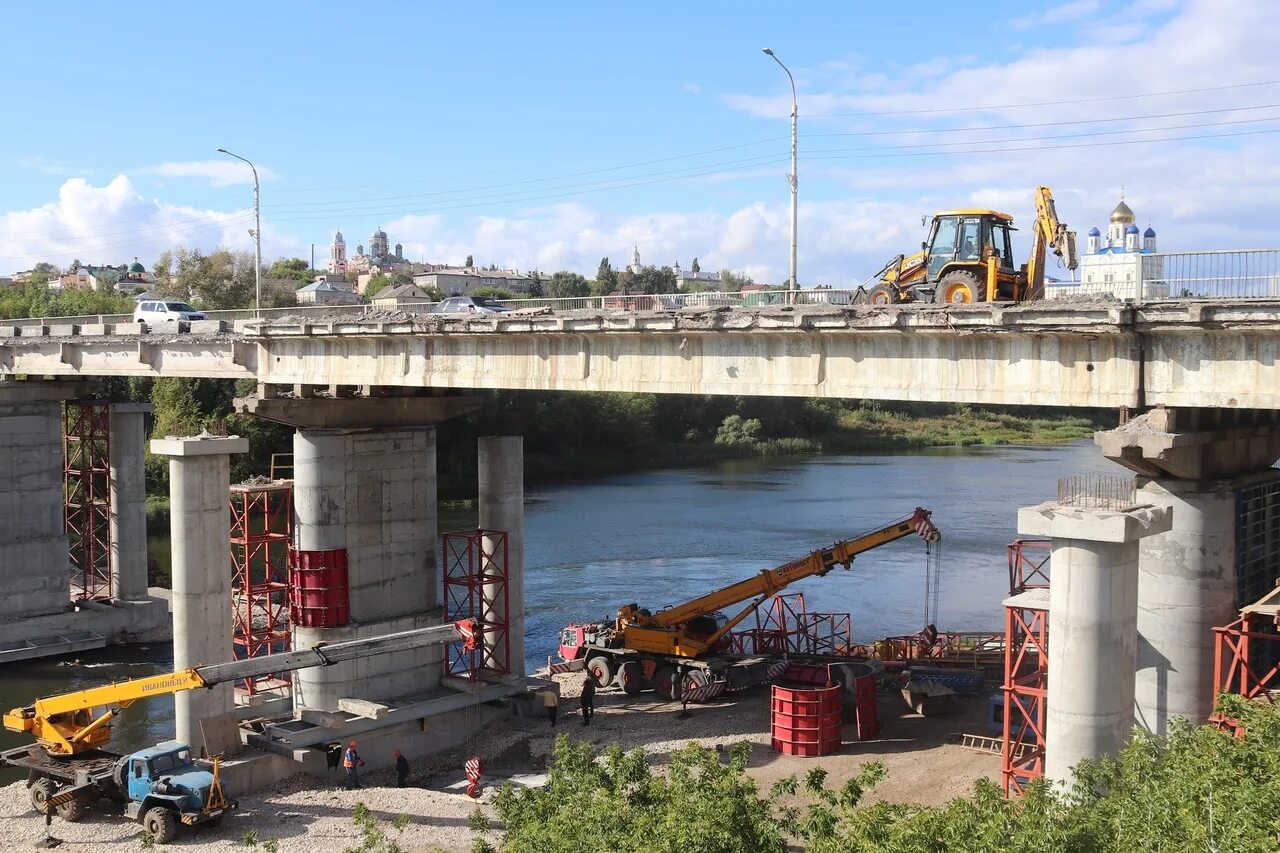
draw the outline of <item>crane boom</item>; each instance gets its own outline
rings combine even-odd
[[[804,578],[824,575],[837,565],[849,566],[858,554],[903,538],[914,533],[929,541],[939,541],[941,534],[930,520],[930,511],[918,507],[911,516],[867,533],[838,542],[827,548],[818,549],[803,557],[651,615],[631,604],[618,610],[616,628],[624,634],[624,646],[635,650],[695,657],[708,651],[730,630],[755,609],[761,600]],[[748,606],[712,633],[691,631],[691,623],[721,609],[749,600]]]
[[[15,709],[4,715],[4,727],[11,731],[32,733],[51,755],[71,755],[105,745],[110,737],[110,722],[119,712],[139,699],[182,692],[251,677],[334,664],[349,660],[444,643],[460,638],[471,648],[476,642],[477,626],[473,620],[468,620],[391,634],[315,646],[236,661],[195,667],[37,699],[32,705]],[[91,713],[96,708],[106,709],[96,716]]]
[[[1037,186],[1035,194],[1036,220],[1034,225],[1032,249],[1026,268],[1024,298],[1038,299],[1043,297],[1045,272],[1046,250],[1050,248],[1068,270],[1075,270],[1078,265],[1076,234],[1059,220],[1051,189],[1047,186]]]

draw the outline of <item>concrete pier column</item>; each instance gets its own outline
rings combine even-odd
[[[526,673],[525,648],[524,569],[523,534],[524,516],[524,469],[522,436],[494,436],[478,438],[478,479],[479,525],[482,529],[507,531],[508,552],[507,613],[509,658],[506,662],[511,675],[523,677]],[[500,661],[503,651],[497,648],[486,651]],[[497,603],[486,599],[485,608],[498,607]]]
[[[1198,483],[1171,478],[1151,479],[1139,478],[1138,500],[1171,510],[1173,523],[1170,531],[1143,539],[1139,547],[1138,628],[1139,639],[1135,690],[1136,724],[1158,735],[1166,735],[1171,719],[1182,716],[1196,724],[1204,724],[1212,711],[1215,658],[1213,629],[1236,619],[1237,559],[1236,551],[1237,489],[1276,478],[1280,473],[1274,471],[1256,476],[1212,483]]]
[[[112,591],[115,598],[127,601],[146,600],[148,595],[145,472],[145,416],[154,408],[148,403],[113,403],[110,407],[110,437],[109,481],[111,508],[110,522]]]
[[[430,426],[394,428],[299,428],[294,437],[294,479],[295,547],[301,551],[345,551],[348,569],[349,623],[335,627],[294,626],[294,646],[299,647],[415,629],[438,624],[436,465],[435,430]],[[336,712],[342,699],[380,700],[423,693],[439,684],[441,652],[438,647],[385,655],[295,673],[293,698],[295,707]]]
[[[52,384],[16,382],[0,384],[0,590],[0,618],[19,619],[63,612],[71,608],[68,545],[64,524],[62,401],[76,397],[77,390]]]
[[[159,438],[151,442],[152,453],[170,457],[171,546],[172,552],[172,606],[175,670],[232,660],[233,613],[230,593],[232,570],[229,554],[229,512],[230,454],[248,452],[248,439],[236,437]],[[204,690],[182,692],[175,695],[176,737],[198,752],[201,739],[200,720],[233,710],[233,686],[228,683]]]
[[[1046,726],[1046,778],[1059,783],[1070,783],[1073,768],[1081,761],[1115,753],[1126,743],[1134,722],[1134,674],[1137,657],[1138,546],[1140,538],[1170,529],[1170,511],[1146,505],[1120,511],[1048,504],[1018,510],[1019,534],[1051,537],[1048,688]]]

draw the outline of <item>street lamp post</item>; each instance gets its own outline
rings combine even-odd
[[[252,171],[254,179],[254,201],[255,227],[253,233],[255,240],[255,317],[260,316],[261,306],[261,268],[262,264],[261,251],[260,201],[259,179],[254,164],[246,158],[231,152],[223,148],[218,148],[217,151],[242,161],[249,165]]]
[[[798,189],[797,155],[798,151],[798,103],[794,78],[788,68],[778,58],[770,48],[764,48],[762,52],[772,58],[786,73],[790,82],[792,93],[791,132],[791,171],[788,179],[791,195],[790,218],[790,271],[788,287],[788,301],[794,304],[796,296],[795,292],[798,288],[797,269]]]

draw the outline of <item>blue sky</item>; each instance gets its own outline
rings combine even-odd
[[[28,3],[9,13],[10,44],[2,90],[14,131],[0,139],[0,273],[29,267],[36,260],[106,262],[139,255],[145,264],[174,244],[247,248],[252,188],[244,165],[214,152],[220,146],[252,158],[263,174],[264,257],[325,252],[335,225],[353,247],[380,224],[415,259],[459,263],[468,252],[484,263],[592,272],[602,254],[621,265],[635,242],[646,261],[733,267],[768,282],[786,277],[788,81],[760,49],[770,45],[797,76],[801,117],[801,281],[849,285],[920,239],[919,215],[958,204],[987,203],[1026,219],[1036,183],[1054,185],[1063,217],[1082,232],[1105,219],[1123,184],[1134,210],[1186,249],[1266,241],[1267,231],[1242,234],[1222,221],[1275,219],[1275,136],[1257,132],[1280,129],[1280,85],[1244,85],[1280,80],[1271,10],[1262,0],[1069,0],[1060,3],[908,4],[819,3],[479,4],[220,3],[176,13],[173,3],[65,3],[58,17]],[[1185,137],[1245,133],[1216,140]]]

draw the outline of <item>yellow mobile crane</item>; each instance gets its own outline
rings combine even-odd
[[[477,623],[469,619],[422,629],[317,646],[214,665],[201,666],[38,699],[31,705],[11,710],[2,717],[6,730],[31,734],[38,744],[0,752],[0,767],[8,765],[27,770],[32,805],[42,814],[55,810],[65,821],[79,820],[93,801],[103,796],[124,804],[126,817],[139,821],[156,842],[164,843],[174,838],[178,825],[215,824],[238,803],[223,792],[216,756],[210,771],[194,763],[189,746],[173,741],[124,756],[105,751],[113,718],[139,699],[205,688],[250,677],[336,664],[345,661],[459,640],[474,649],[478,633]]]
[[[868,301],[874,305],[890,305],[929,300],[938,304],[965,304],[986,301],[1017,301],[1043,298],[1046,252],[1050,248],[1068,270],[1075,270],[1078,264],[1076,234],[1058,219],[1051,188],[1039,185],[1035,192],[1036,220],[1033,227],[1031,252],[1027,263],[1015,269],[1011,250],[1010,231],[1015,229],[1011,215],[988,209],[961,209],[935,213],[927,240],[921,244],[922,251],[909,256],[897,255],[873,277],[879,281],[869,292]]]
[[[930,520],[930,511],[917,507],[912,515],[865,534],[842,541],[723,588],[653,613],[633,603],[621,607],[611,621],[570,625],[561,630],[560,657],[566,661],[584,660],[588,675],[601,687],[614,683],[629,694],[636,694],[645,686],[652,686],[661,696],[672,698],[681,684],[695,688],[720,683],[726,689],[742,688],[767,678],[767,662],[759,658],[739,658],[716,654],[727,634],[767,598],[802,578],[825,575],[839,564],[848,569],[858,554],[914,534],[932,543],[940,540],[941,534]],[[719,610],[747,602],[733,617],[725,617]]]

